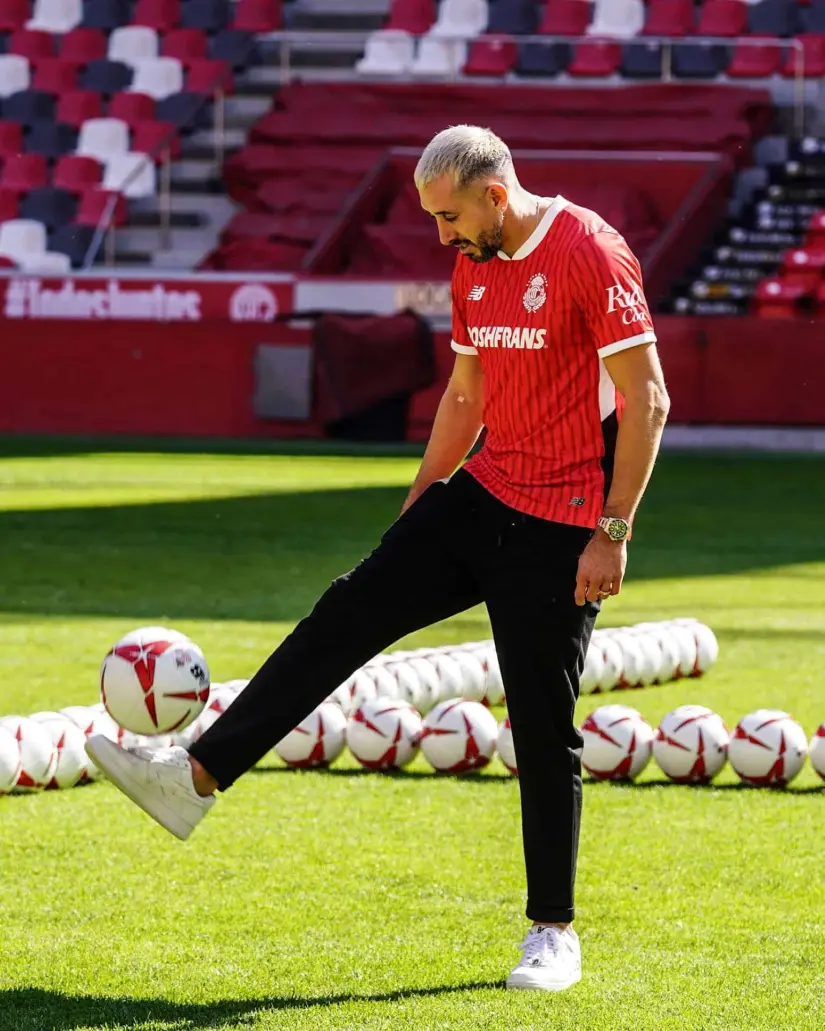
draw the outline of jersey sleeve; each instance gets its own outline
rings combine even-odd
[[[452,309],[452,349],[457,353],[473,355],[478,353],[469,336],[466,324],[466,305],[467,289],[459,270],[460,266],[457,260],[453,272],[451,287]]]
[[[650,312],[643,291],[641,267],[623,237],[613,232],[595,232],[577,246],[572,255],[570,280],[574,301],[584,313],[599,356],[603,358],[630,347],[657,342]]]

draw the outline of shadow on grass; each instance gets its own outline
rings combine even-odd
[[[404,769],[383,771],[349,768],[332,768],[296,769],[288,767],[254,767],[248,773],[255,775],[284,774],[297,776],[303,774],[350,778],[375,777],[377,772],[383,778],[391,779],[430,780],[436,779],[478,783],[494,781],[511,781],[515,778],[508,774],[473,772],[458,775],[448,774],[440,774],[434,771],[408,770]]]
[[[612,787],[628,789],[635,791],[656,788],[670,788],[705,792],[728,791],[743,792],[754,791],[793,795],[821,794],[825,793],[825,784],[809,786],[786,786],[774,785],[764,786],[742,783],[716,783],[682,784],[666,779],[657,779],[640,782],[628,781],[618,781],[612,783]],[[585,777],[584,783],[594,785],[606,782]]]
[[[150,1022],[167,1023],[170,1031],[195,1031],[222,1027],[232,1020],[238,1027],[251,1023],[256,1013],[263,1011],[303,1010],[349,1003],[390,1003],[413,998],[422,998],[487,989],[504,989],[504,981],[497,981],[415,988],[370,994],[348,993],[304,997],[290,996],[225,1001],[201,1004],[174,1003],[161,999],[137,999],[125,997],[78,996],[36,988],[0,990],[0,1030],[5,1031],[73,1031],[78,1028],[133,1028]]]

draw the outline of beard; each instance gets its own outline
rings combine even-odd
[[[480,232],[477,241],[462,240],[454,241],[454,246],[459,247],[470,245],[475,249],[463,255],[475,263],[486,263],[493,259],[501,248],[503,233],[503,215],[497,219],[496,224],[489,230]]]

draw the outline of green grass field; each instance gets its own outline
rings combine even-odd
[[[825,958],[825,790],[808,765],[789,791],[742,790],[728,768],[710,790],[668,785],[652,764],[636,786],[587,784],[577,903],[585,966],[583,983],[558,997],[502,990],[525,927],[517,786],[498,763],[471,779],[436,779],[419,760],[405,776],[362,774],[346,763],[328,773],[291,773],[272,761],[241,780],[187,845],[174,841],[104,782],[65,793],[0,798],[0,1031],[194,1031],[198,1029],[312,1031],[546,1031],[803,1031],[825,1027],[822,969]],[[249,675],[334,576],[356,562],[395,515],[418,462],[413,454],[331,455],[303,448],[284,453],[104,451],[92,446],[5,441],[0,446],[0,711],[5,714],[94,702],[99,661],[118,635],[143,623],[169,622],[202,643],[217,681]],[[625,591],[606,606],[601,625],[693,614],[713,625],[721,642],[721,660],[708,678],[620,695],[654,722],[678,703],[696,701],[713,707],[730,723],[757,706],[788,708],[810,732],[825,718],[825,463],[823,459],[665,456],[638,521]],[[488,637],[480,608],[412,637],[413,645]],[[604,699],[590,697],[580,704],[581,717]]]

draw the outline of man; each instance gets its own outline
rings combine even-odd
[[[507,987],[561,990],[581,979],[579,943],[571,924],[581,808],[581,738],[573,719],[578,683],[600,601],[620,592],[630,526],[651,473],[669,405],[637,261],[620,235],[595,214],[560,198],[535,197],[519,184],[508,147],[491,131],[473,126],[455,126],[435,135],[419,161],[414,177],[423,208],[434,218],[442,244],[458,249],[452,287],[454,370],[439,407],[426,452],[401,514],[369,557],[332,584],[310,613],[271,656],[226,714],[192,747],[126,752],[102,737],[91,737],[87,749],[101,768],[131,799],[178,837],[185,839],[214,803],[214,790],[225,790],[362,664],[402,636],[486,601],[505,685],[518,764],[528,890],[527,915],[533,922]],[[481,449],[457,472],[485,424],[488,433]]]

